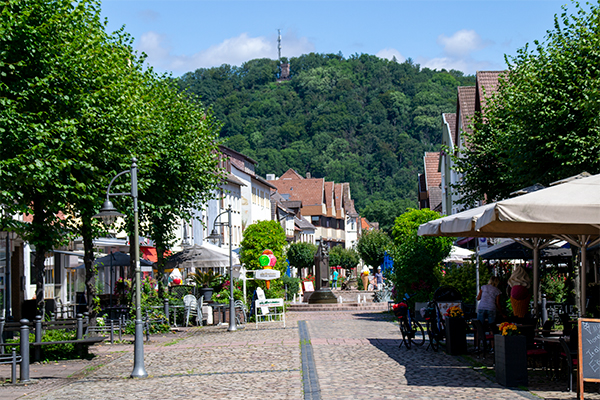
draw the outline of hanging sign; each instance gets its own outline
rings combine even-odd
[[[262,270],[256,270],[254,271],[254,275],[255,279],[262,280],[266,280],[266,281],[280,278],[281,274],[281,272],[277,270],[271,269],[264,269]]]

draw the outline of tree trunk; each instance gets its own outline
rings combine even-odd
[[[93,243],[92,222],[90,216],[82,216],[82,233],[84,248],[85,283],[87,302],[87,307],[90,319],[89,320],[90,325],[95,326],[97,311],[95,306],[96,292],[95,280],[97,269],[93,264],[94,258]]]
[[[163,245],[159,245],[155,240],[157,255],[157,271],[158,291],[158,295],[160,299],[164,299],[165,291],[164,278],[165,261],[164,254],[165,250]]]
[[[34,269],[36,280],[36,306],[39,315],[43,315],[44,307],[44,287],[45,263],[46,253],[49,249],[44,239],[39,237],[38,235],[43,235],[44,229],[44,222],[46,218],[46,213],[43,208],[43,205],[41,201],[34,201],[33,208],[34,213],[32,223],[33,227],[32,231],[38,234],[35,237],[41,240],[32,240],[32,243],[35,247]]]

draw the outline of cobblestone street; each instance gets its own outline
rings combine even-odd
[[[98,356],[89,362],[80,360],[46,364],[32,364],[31,371],[32,384],[0,387],[0,399],[7,400],[20,398],[35,399],[217,399],[321,399],[326,400],[349,399],[516,399],[520,398],[575,399],[575,394],[564,391],[564,381],[548,384],[547,379],[530,378],[530,392],[504,388],[482,373],[474,370],[466,357],[455,357],[422,348],[397,348],[400,341],[398,328],[384,312],[298,312],[287,314],[286,329],[280,323],[262,324],[257,330],[253,323],[235,332],[227,332],[227,327],[184,328],[178,333],[153,337],[145,346],[145,366],[149,375],[148,379],[132,380],[128,378],[133,366],[133,346],[129,344],[104,344],[91,349]],[[586,398],[599,399],[597,385],[586,392]],[[0,366],[0,376],[4,378],[10,375],[9,366]]]

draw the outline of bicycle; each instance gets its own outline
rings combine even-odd
[[[425,341],[425,335],[424,330],[420,323],[412,315],[406,302],[414,295],[410,296],[406,293],[401,302],[393,306],[394,313],[399,320],[399,326],[402,337],[402,341],[399,346],[400,349],[403,343],[407,349],[411,349],[411,343],[413,343],[417,346],[422,346]]]
[[[430,301],[428,304],[425,312],[426,326],[428,337],[430,342],[427,349],[432,348],[436,352],[438,351],[440,342],[445,336],[445,328],[444,321],[436,301]]]

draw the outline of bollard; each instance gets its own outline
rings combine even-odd
[[[17,359],[16,353],[16,349],[14,346],[12,349],[12,359],[11,374],[11,378],[12,384],[16,384],[16,357]]]
[[[20,375],[20,379],[21,383],[28,382],[30,381],[29,374],[29,365],[30,361],[29,356],[29,321],[26,319],[20,319],[21,326],[20,331],[20,344],[21,358]]]
[[[41,343],[42,339],[42,316],[38,314],[35,318],[35,343]],[[40,361],[41,357],[41,346],[35,346],[34,351],[34,361]]]
[[[0,317],[0,344],[3,344],[4,342],[4,333],[5,319],[4,317]],[[0,354],[4,354],[4,346],[0,346]]]
[[[87,335],[88,334],[88,330],[90,323],[89,312],[84,312],[83,315],[83,319],[84,327],[83,335]]]
[[[164,313],[166,317],[167,323],[168,324],[170,325],[170,316],[169,303],[169,299],[167,298],[165,299],[164,300]]]
[[[82,314],[77,314],[77,322],[76,339],[78,340],[83,338],[83,318]]]
[[[110,343],[113,344],[114,344],[114,321],[112,320],[110,320]]]

